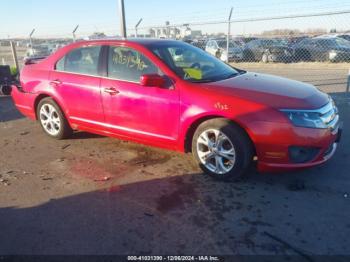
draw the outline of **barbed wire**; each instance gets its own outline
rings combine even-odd
[[[233,23],[246,22],[251,22],[268,21],[285,19],[302,18],[311,17],[330,16],[335,15],[350,14],[350,8],[349,10],[339,11],[314,13],[300,14],[289,15],[277,16],[272,17],[272,16],[267,17],[238,19],[234,19],[229,22]],[[216,21],[212,21],[200,22],[188,23],[190,26],[209,25],[222,24],[226,24],[230,21],[226,20],[220,20]],[[138,29],[159,28],[164,28],[164,25],[160,26],[158,25],[154,26],[141,27]],[[180,27],[187,23],[183,23],[179,24],[173,24],[170,26],[175,27]],[[131,29],[133,28],[128,28]]]
[[[316,12],[300,14],[295,14],[276,16],[257,17],[247,18],[240,18],[232,19],[230,23],[240,23],[257,22],[290,19],[310,18],[315,17],[326,17],[339,16],[343,15],[350,14],[350,8],[345,10],[338,11]],[[103,25],[92,25],[94,26],[81,25],[79,29],[78,35],[82,37],[87,36],[96,31],[101,32],[108,34],[117,35],[119,30],[117,24],[109,24],[111,23]],[[174,23],[169,26],[173,27],[184,27],[184,25],[191,27],[198,27],[202,26],[215,25],[226,24],[228,23],[227,19],[221,19],[217,20],[210,20],[194,22],[188,22],[184,20],[182,23]],[[64,30],[56,30],[55,32],[47,34],[37,34],[36,32],[36,37],[54,38],[55,37],[71,37],[71,33]],[[161,29],[166,27],[165,25],[155,24],[156,25],[140,26],[138,29],[141,31],[152,29]],[[28,36],[24,34],[20,35],[11,36],[11,38],[27,38]],[[128,30],[129,32],[133,32],[135,28],[129,27]],[[40,32],[40,28],[37,30]]]
[[[334,10],[332,11],[319,12],[318,16],[326,15],[345,14],[349,12],[344,10],[350,10],[350,4],[340,2],[324,3],[323,1],[321,5],[319,0],[300,1],[293,1],[293,7],[287,9],[281,8],[291,4],[288,2],[280,2],[270,3],[267,7],[266,4],[246,5],[245,4],[235,7],[234,16],[237,18],[231,22],[239,22],[262,21],[291,18],[298,18],[315,15],[311,14],[300,15],[296,14],[291,14],[291,12],[300,12],[300,8],[297,7],[298,5],[307,4],[308,9],[312,9],[314,12],[320,10]],[[185,23],[192,26],[209,25],[222,24],[227,23],[227,10],[224,8],[213,10],[196,11],[185,13],[182,12],[173,16],[172,26],[181,26]],[[113,33],[117,33],[118,27],[118,22],[116,18],[115,23],[111,19],[103,23],[80,24],[80,29],[87,31],[94,31],[109,30],[114,27]],[[38,29],[42,31],[48,30],[55,31],[55,33],[42,33],[41,35],[51,36],[56,35],[60,36],[65,35],[69,35],[71,30],[76,24],[72,25],[48,26],[43,26]],[[163,27],[161,24],[163,20],[170,20],[171,16],[143,17],[144,23],[147,22],[147,25],[139,27],[140,30],[152,28],[152,27],[159,28]],[[261,18],[255,16],[253,17],[249,14],[256,14],[255,9],[259,9],[259,13],[268,13],[268,11],[272,12],[274,6],[278,6],[278,10],[282,10],[286,15],[278,18],[274,18],[270,16]],[[14,35],[12,32],[7,32],[1,31],[0,35],[9,35],[14,38],[19,37],[26,37],[28,33],[22,33]],[[129,19],[129,24],[133,25],[139,18]],[[130,25],[129,30],[135,29]],[[79,30],[79,34],[84,31]],[[336,10],[334,9],[341,8],[341,10]]]

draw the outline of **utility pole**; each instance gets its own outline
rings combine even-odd
[[[32,36],[34,33],[36,29],[33,29],[30,34],[29,37],[31,49],[33,47]]]
[[[165,22],[166,26],[166,36],[169,40],[170,36],[170,22],[168,21]]]
[[[135,36],[137,39],[138,35],[138,27],[141,23],[143,21],[142,17],[135,26]]]
[[[229,63],[229,48],[230,42],[231,26],[231,19],[233,11],[233,7],[231,7],[231,8],[228,20],[228,26],[227,41],[227,55],[226,62]]]
[[[121,35],[123,39],[126,39],[127,37],[126,26],[125,11],[124,4],[124,0],[119,0],[119,13],[120,17],[121,31]]]
[[[79,25],[77,25],[72,32],[73,38],[73,42],[77,41],[76,40],[76,35],[75,34],[79,27]]]
[[[348,74],[347,85],[346,92],[349,93],[350,91],[350,68]]]

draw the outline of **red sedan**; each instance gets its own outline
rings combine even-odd
[[[258,169],[262,171],[287,170],[310,167],[323,163],[334,155],[340,137],[339,118],[337,109],[332,99],[311,85],[274,76],[252,73],[234,68],[222,62],[196,47],[178,41],[142,39],[144,40],[103,40],[74,43],[59,50],[49,57],[37,63],[28,62],[21,73],[20,86],[13,86],[12,95],[17,107],[24,115],[39,121],[45,133],[54,138],[61,139],[68,137],[75,130],[81,130],[103,135],[130,140],[154,146],[185,152],[191,152],[205,172],[218,179],[236,178],[245,172],[256,156],[258,160]]]

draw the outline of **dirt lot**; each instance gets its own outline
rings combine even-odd
[[[332,85],[330,80],[319,80],[320,87],[327,91],[331,90],[339,106],[342,118],[345,122],[342,142],[335,156],[326,165],[296,173],[272,174],[258,174],[253,167],[245,178],[235,183],[221,183],[213,181],[201,173],[189,156],[84,133],[77,133],[70,140],[56,141],[44,135],[38,124],[21,117],[8,97],[0,97],[0,254],[151,254],[155,255],[164,254],[271,254],[294,255],[298,252],[309,255],[350,255],[350,182],[349,178],[350,162],[350,140],[349,133],[350,97],[340,92],[345,86],[341,83]],[[324,78],[322,72],[315,71],[315,80]],[[347,74],[339,74],[342,83]],[[303,78],[302,73],[294,78]],[[257,68],[262,72],[267,68]],[[270,72],[274,72],[271,65]]]

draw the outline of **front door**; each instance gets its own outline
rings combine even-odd
[[[170,142],[175,142],[178,136],[179,122],[179,92],[174,87],[171,82],[164,88],[154,87],[148,87],[140,85],[140,76],[144,74],[163,74],[150,60],[138,51],[127,47],[115,46],[110,46],[108,54],[108,78],[102,79],[101,83],[102,99],[106,123],[113,133],[144,141],[151,140],[155,143]]]

